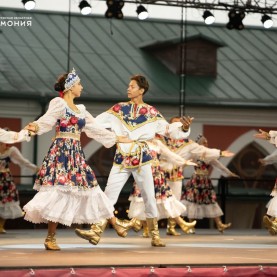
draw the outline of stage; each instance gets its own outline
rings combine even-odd
[[[163,248],[150,246],[150,238],[141,238],[141,232],[137,233],[130,231],[126,238],[118,237],[113,229],[106,230],[99,244],[95,246],[76,236],[72,227],[68,229],[58,229],[57,236],[57,241],[62,251],[46,251],[43,244],[47,230],[43,229],[31,230],[27,229],[21,230],[7,230],[6,234],[0,234],[0,276],[30,276],[33,272],[37,276],[50,276],[44,273],[51,271],[51,276],[70,276],[75,273],[77,276],[151,276],[146,273],[158,276],[185,276],[185,272],[193,276],[201,276],[200,271],[207,270],[212,274],[204,276],[222,276],[215,273],[226,274],[238,268],[241,272],[245,268],[249,274],[253,270],[260,274],[253,275],[233,275],[227,276],[277,276],[277,237],[272,236],[265,230],[227,230],[224,234],[220,234],[216,229],[199,229],[196,234],[190,235],[183,234],[178,237],[167,236],[163,228],[160,232],[167,246]],[[170,269],[177,274],[161,275]],[[136,269],[141,274],[145,270],[145,275],[136,275]],[[82,275],[82,272],[90,271],[89,275]],[[267,271],[273,274],[260,275]],[[179,275],[178,270],[182,270],[183,275]],[[122,275],[125,270],[127,275]],[[109,273],[109,275],[105,275],[104,272]],[[200,270],[198,275],[196,270]]]

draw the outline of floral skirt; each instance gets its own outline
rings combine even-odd
[[[19,200],[19,196],[18,191],[9,170],[4,172],[0,172],[0,218],[7,219],[13,219],[18,218],[23,216],[23,212],[20,206]]]
[[[181,198],[181,202],[185,205],[187,209],[185,213],[182,215],[192,219],[215,218],[224,215],[221,209],[216,201],[216,193],[212,184],[211,180],[208,176],[204,175],[196,175],[194,174],[191,179],[187,182],[183,188],[183,193]]]

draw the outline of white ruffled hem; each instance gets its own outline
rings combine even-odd
[[[10,202],[5,204],[1,204],[0,207],[0,218],[7,219],[13,219],[23,217],[24,214],[23,213],[22,209],[21,209],[19,201],[15,202]]]
[[[206,204],[201,205],[197,204],[184,200],[180,201],[185,205],[187,209],[185,213],[182,214],[182,216],[185,216],[190,219],[195,219],[212,218],[219,217],[223,215],[223,213],[221,209],[218,204],[218,203],[213,204],[209,204],[205,205]]]
[[[57,222],[70,227],[72,223],[81,224],[92,224],[104,219],[113,217],[114,207],[99,186],[94,187],[86,190],[77,192],[69,189],[63,188],[61,190],[59,185],[54,187],[41,187],[33,199],[26,204],[23,209],[26,213],[24,219],[36,224],[41,223],[47,223],[48,221]]]
[[[268,210],[267,209],[267,214],[273,217],[277,217],[277,196],[275,196],[267,203],[266,207]]]
[[[158,200],[157,203],[157,207],[158,213],[157,218],[158,220],[163,219],[169,218],[170,217],[174,218],[179,216],[186,211],[186,207],[179,201],[173,196],[162,200]],[[140,220],[146,220],[145,211],[145,206],[143,201],[141,197],[129,197],[130,203],[130,205],[128,215],[129,218],[136,218]]]

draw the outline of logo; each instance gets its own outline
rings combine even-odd
[[[32,17],[0,17],[0,27],[32,27]]]

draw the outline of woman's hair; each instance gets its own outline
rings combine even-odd
[[[63,73],[65,74],[60,75],[57,80],[54,86],[55,91],[56,91],[60,92],[60,96],[63,97],[63,92],[65,88],[65,81],[68,75],[68,73]]]
[[[148,91],[149,87],[149,84],[147,80],[144,76],[140,75],[134,75],[129,79],[131,80],[135,80],[140,89],[144,89],[144,93],[142,94],[144,94]]]
[[[171,123],[176,122],[180,122],[180,118],[181,119],[179,116],[175,116],[173,117],[168,121]]]

